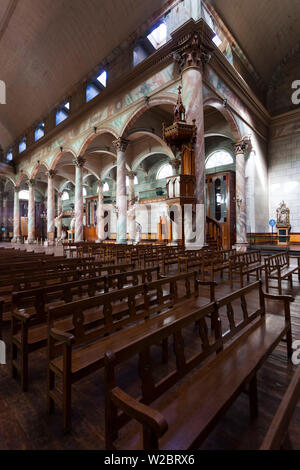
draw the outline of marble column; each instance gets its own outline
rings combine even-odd
[[[129,172],[128,175],[129,180],[128,193],[129,204],[128,217],[128,227],[129,239],[132,243],[136,238],[136,212],[134,207],[135,203],[134,182],[134,178],[136,177],[136,173],[132,172]]]
[[[79,242],[83,241],[83,219],[84,215],[83,198],[83,167],[86,160],[81,156],[80,156],[73,160],[73,162],[75,165],[76,174],[75,175],[75,242]]]
[[[246,189],[245,166],[245,154],[249,148],[250,144],[248,140],[243,140],[238,142],[233,145],[235,153],[236,159],[236,249],[240,251],[246,251],[248,246],[247,235],[247,222],[246,199]]]
[[[205,65],[209,61],[212,50],[210,43],[212,36],[212,32],[204,22],[201,25],[203,32],[194,31],[190,32],[183,37],[173,37],[178,44],[174,57],[178,63],[182,76],[182,100],[186,110],[186,117],[187,123],[191,124],[195,119],[197,128],[194,150],[195,158],[195,195],[196,209],[194,212],[195,221],[190,220],[187,225],[185,221],[185,241],[187,245],[194,245],[195,248],[201,248],[205,243],[206,212],[205,209],[205,158],[204,135],[203,87],[203,73]],[[192,214],[192,210],[187,210],[185,214]],[[195,231],[191,230],[194,225]]]
[[[5,229],[5,231],[3,235],[4,239],[8,239],[9,232],[8,221],[8,193],[3,193],[3,225]]]
[[[34,191],[35,181],[33,180],[29,180],[28,183],[29,192],[28,207],[28,244],[34,243],[35,239],[35,195]]]
[[[97,183],[98,185],[98,191],[97,212],[97,233],[98,241],[100,242],[104,240],[104,207],[103,186],[103,182],[99,179]]]
[[[21,242],[20,229],[20,214],[19,199],[19,195],[20,187],[16,186],[14,188],[14,209],[13,230],[13,237],[12,242],[17,243]]]
[[[55,198],[54,179],[56,172],[53,170],[49,170],[48,173],[48,177],[47,200],[47,236],[49,246],[54,244],[55,222]]]
[[[114,145],[117,151],[117,176],[116,199],[117,223],[117,244],[123,244],[127,243],[127,206],[126,183],[126,159],[125,155],[126,149],[129,143],[127,140],[120,138],[114,141]]]
[[[57,223],[57,239],[60,240],[61,240],[62,234],[62,212],[63,214],[62,207],[62,198],[63,192],[58,192],[57,195],[57,219],[56,217]]]

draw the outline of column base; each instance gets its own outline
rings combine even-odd
[[[34,239],[28,239],[27,242],[29,244],[35,244],[36,242],[36,240]]]
[[[21,243],[22,241],[22,237],[20,236],[16,236],[18,237],[14,237],[11,241],[11,243]]]
[[[123,239],[125,240],[118,240],[117,239],[116,244],[127,244],[127,239]]]
[[[198,250],[202,249],[204,245],[203,244],[195,243],[185,243],[185,246],[186,250]]]
[[[236,249],[236,251],[242,252],[246,252],[249,246],[249,243],[247,242],[239,242],[237,243],[232,247]]]

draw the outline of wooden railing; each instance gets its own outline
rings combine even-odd
[[[214,245],[214,248],[218,251],[222,250],[222,229],[220,224],[215,220],[207,216],[206,217],[206,240],[208,244]]]

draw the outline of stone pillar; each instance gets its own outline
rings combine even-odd
[[[73,160],[76,167],[75,182],[75,242],[79,242],[83,241],[83,218],[84,214],[83,205],[83,166],[86,160],[80,156]]]
[[[245,165],[245,154],[249,147],[249,140],[243,140],[239,142],[234,144],[234,148],[236,159],[236,249],[240,251],[246,251],[248,246],[247,235],[247,226],[246,195]]]
[[[53,170],[49,170],[48,173],[48,177],[47,200],[47,233],[48,245],[52,245],[54,244],[55,222],[55,198],[54,179],[56,172]]]
[[[117,151],[117,176],[116,199],[117,223],[117,244],[127,243],[127,206],[126,183],[126,159],[125,155],[126,149],[129,143],[127,140],[120,138],[114,141],[114,145]]]
[[[61,240],[62,234],[62,212],[63,214],[62,205],[62,198],[63,192],[58,192],[57,197],[57,219],[56,217],[57,223],[57,239],[60,240]]]
[[[18,243],[21,241],[20,230],[20,216],[19,199],[19,195],[20,187],[16,186],[14,188],[14,210],[13,231],[13,237],[12,242],[14,243]]]
[[[194,150],[195,156],[195,189],[196,211],[196,225],[191,222],[187,223],[185,217],[185,241],[187,245],[191,244],[200,249],[205,243],[206,212],[205,209],[205,159],[204,136],[203,88],[203,81],[202,77],[205,64],[209,61],[212,50],[210,44],[214,33],[210,29],[203,20],[196,32],[196,25],[187,25],[187,31],[179,31],[174,33],[172,37],[178,45],[174,51],[174,58],[177,62],[182,75],[182,100],[186,110],[186,115],[187,123],[192,124],[192,120],[196,120],[197,131]],[[192,214],[192,211],[187,210],[185,214]],[[191,229],[195,225],[196,233]]]
[[[29,180],[28,183],[29,192],[28,207],[28,244],[34,243],[35,239],[35,195],[34,191],[35,181],[33,180]]]
[[[128,217],[128,227],[129,239],[133,242],[136,238],[136,212],[134,207],[135,203],[134,184],[134,178],[136,177],[136,173],[132,172],[128,173],[129,182],[128,191],[129,206]]]
[[[103,182],[100,180],[98,180],[98,192],[97,213],[97,233],[98,241],[100,242],[104,240],[104,208],[103,187]]]
[[[8,221],[8,193],[3,193],[3,224],[5,228],[4,237],[4,239],[8,239],[9,232]]]

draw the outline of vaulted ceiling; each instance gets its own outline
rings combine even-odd
[[[66,93],[99,63],[116,47],[124,41],[168,1],[166,0],[0,0],[0,79],[6,83],[7,95],[7,105],[0,105],[0,143],[4,148],[8,145],[35,121],[48,112]]]
[[[208,0],[216,10],[248,58],[268,86],[275,69],[280,62],[300,40],[300,31],[299,27],[300,13],[300,0]]]

